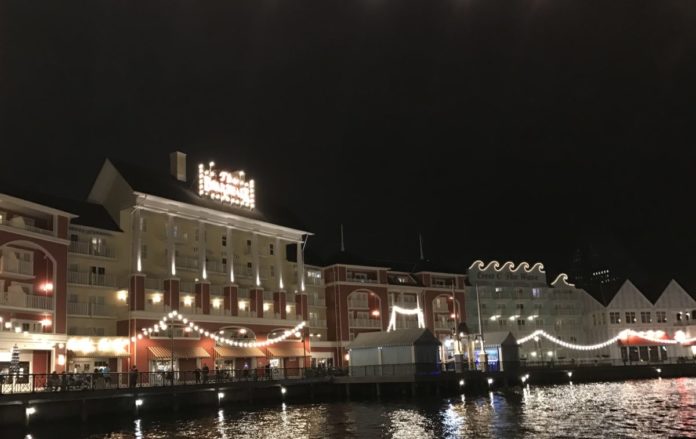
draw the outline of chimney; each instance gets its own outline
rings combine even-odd
[[[170,173],[178,180],[183,182],[187,182],[186,173],[186,154],[179,151],[175,151],[170,154]]]

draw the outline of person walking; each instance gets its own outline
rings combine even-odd
[[[208,381],[209,369],[207,365],[208,364],[204,365],[202,370],[203,378],[203,382],[205,385]]]
[[[138,372],[137,368],[134,364],[131,368],[131,370],[129,375],[130,379],[129,381],[129,385],[131,388],[135,388],[137,383],[138,376]]]
[[[196,367],[194,371],[195,382],[196,384],[200,384],[201,380],[201,369],[197,367]]]

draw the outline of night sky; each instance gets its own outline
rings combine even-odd
[[[105,156],[168,170],[168,153],[178,148],[188,153],[191,162],[215,160],[219,167],[241,168],[256,179],[258,205],[288,205],[316,236],[309,239],[311,248],[324,256],[339,249],[339,223],[345,224],[346,247],[352,252],[379,259],[412,260],[418,257],[418,232],[423,233],[426,256],[464,267],[475,259],[543,261],[551,271],[568,271],[572,252],[580,244],[610,238],[609,250],[632,260],[636,271],[659,278],[689,278],[696,259],[693,199],[696,129],[696,3],[691,1],[485,0],[344,0],[106,1],[5,0],[0,3],[0,179],[23,182],[73,197],[84,198]]]

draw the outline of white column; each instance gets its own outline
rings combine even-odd
[[[228,278],[230,283],[235,283],[234,262],[234,247],[232,239],[232,227],[227,227],[226,231],[227,263]]]
[[[283,260],[281,248],[281,242],[280,238],[276,237],[274,246],[275,258],[275,272],[278,279],[278,288],[283,291],[284,288],[283,273]]]
[[[301,292],[305,292],[305,274],[303,254],[303,241],[297,241],[297,268],[298,284]]]
[[[172,214],[168,215],[166,229],[167,227],[167,248],[169,255],[169,260],[167,261],[169,265],[169,271],[171,276],[176,276],[176,260],[175,256],[176,252],[175,247],[175,231],[174,218]]]
[[[133,264],[132,269],[138,273],[142,271],[142,240],[141,236],[142,228],[142,221],[140,209],[136,207],[132,214],[132,231],[133,235],[132,242],[132,258]]]
[[[252,257],[253,271],[254,281],[256,286],[260,286],[261,284],[260,278],[259,255],[258,240],[258,236],[256,232],[252,232]]]
[[[206,280],[207,278],[206,257],[207,253],[206,246],[205,225],[202,221],[198,221],[198,235],[199,257],[199,264],[201,280]]]

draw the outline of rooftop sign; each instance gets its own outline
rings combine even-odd
[[[199,195],[219,202],[251,209],[255,209],[255,185],[254,180],[245,181],[245,171],[218,171],[214,169],[214,162],[210,162],[207,170],[203,164],[199,164]]]

